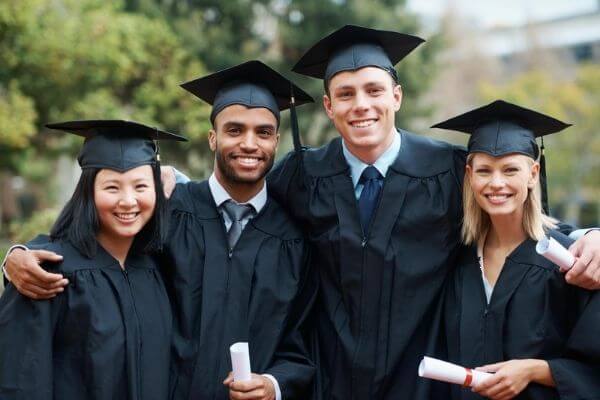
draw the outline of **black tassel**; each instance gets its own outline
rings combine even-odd
[[[291,126],[293,141],[294,148],[295,152],[300,152],[302,149],[300,138],[299,128],[296,110],[295,104],[295,100],[293,86],[290,86],[291,97],[290,102],[290,110]]]
[[[542,200],[541,198],[543,212],[548,216],[550,212],[548,202],[547,180],[546,167],[546,163],[544,151],[545,147],[544,148],[543,136],[541,139],[541,145],[540,168],[540,174],[541,194]]]

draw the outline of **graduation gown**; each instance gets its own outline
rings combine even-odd
[[[165,250],[166,265],[177,266],[167,272],[176,318],[176,334],[174,346],[174,399],[229,399],[228,388],[221,384],[231,370],[229,347],[236,342],[249,341],[251,366],[254,373],[273,375],[277,379],[284,400],[306,399],[315,368],[307,357],[299,327],[315,296],[316,285],[306,285],[307,269],[307,254],[301,232],[294,226],[278,204],[269,198],[261,212],[247,223],[233,251],[229,253],[223,219],[217,209],[207,181],[178,184],[169,202],[171,210],[169,242]]]
[[[550,388],[532,382],[516,399],[570,400],[599,398],[600,389],[600,298],[595,293],[567,284],[556,266],[535,252],[535,241],[527,239],[508,256],[492,293],[489,306],[486,301],[479,264],[475,248],[467,248],[461,253],[459,265],[449,282],[446,295],[445,313],[446,331],[450,361],[469,367],[473,367],[514,359],[534,358],[547,360],[557,388]],[[453,384],[452,399],[484,399],[468,390]],[[553,236],[565,245],[570,245],[570,238],[553,231]]]
[[[323,147],[290,154],[278,164],[268,178],[269,190],[307,230],[312,246],[314,263],[320,280],[320,293],[314,316],[320,350],[319,367],[323,399],[422,399],[435,398],[431,391],[437,383],[417,378],[419,360],[426,354],[434,355],[431,341],[439,335],[440,311],[438,307],[444,281],[454,262],[460,242],[461,202],[461,186],[464,173],[465,151],[448,144],[401,131],[401,146],[398,157],[388,170],[384,181],[382,194],[368,236],[363,234],[349,167],[343,156],[341,138],[336,138]]]
[[[42,248],[63,255],[63,262],[46,266],[52,271],[61,273],[71,281],[64,292],[52,299],[39,301],[23,297],[10,283],[0,299],[0,399],[49,400],[53,399],[68,400],[165,400],[168,396],[170,350],[172,322],[170,305],[162,279],[152,258],[145,255],[129,255],[125,263],[126,267],[123,271],[118,262],[99,245],[96,257],[89,259],[83,256],[68,242],[61,240],[40,245],[45,240],[39,239],[36,244],[27,244],[32,248]]]

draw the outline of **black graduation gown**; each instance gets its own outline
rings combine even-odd
[[[508,256],[494,289],[489,306],[486,301],[481,274],[475,248],[465,249],[461,254],[459,264],[448,284],[445,307],[446,334],[450,361],[470,367],[514,359],[534,358],[547,360],[557,387],[553,389],[532,382],[516,399],[543,400],[559,399],[567,400],[600,398],[600,298],[595,293],[567,284],[556,266],[535,252],[535,241],[526,240]],[[457,385],[452,386],[452,399],[482,399],[482,397]],[[553,231],[553,236],[565,244],[569,245],[569,238]]]
[[[382,196],[372,222],[369,236],[363,235],[349,167],[343,156],[341,138],[336,138],[324,147],[290,154],[278,164],[268,178],[269,189],[308,232],[314,251],[313,258],[320,280],[320,294],[315,314],[320,350],[319,368],[324,399],[425,399],[433,397],[432,388],[439,384],[417,377],[419,360],[426,354],[434,355],[431,341],[439,335],[441,316],[439,306],[444,281],[454,262],[460,242],[461,202],[461,186],[464,173],[465,152],[448,144],[401,131],[401,146],[398,157],[390,167],[384,181]]]
[[[167,272],[175,309],[176,331],[174,354],[174,370],[176,377],[174,399],[229,399],[228,390],[222,383],[231,369],[229,346],[238,341],[249,341],[252,372],[272,374],[277,380],[285,400],[306,399],[315,368],[307,357],[299,327],[316,294],[316,285],[307,285],[307,254],[301,233],[292,223],[277,203],[270,198],[261,212],[246,225],[231,255],[229,255],[224,222],[217,209],[207,181],[178,185],[169,202],[171,213],[169,242],[165,250],[166,265],[177,266]]]
[[[170,351],[172,323],[170,306],[166,291],[156,265],[151,257],[130,255],[125,262],[126,268],[122,270],[118,262],[100,246],[93,260],[82,256],[69,242],[60,240],[42,245],[27,245],[31,248],[43,248],[63,255],[62,263],[47,265],[50,270],[64,274],[70,281],[64,292],[50,300],[36,301],[20,295],[10,283],[0,299],[0,399],[55,400],[165,400],[168,396]]]

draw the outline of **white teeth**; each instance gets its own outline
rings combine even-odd
[[[503,200],[508,198],[510,196],[508,195],[487,195],[487,197],[491,200]]]
[[[370,126],[376,122],[375,118],[370,120],[368,120],[352,122],[352,126],[355,127],[360,128],[364,128]]]
[[[115,215],[119,218],[124,220],[133,219],[137,216],[138,213],[134,213],[136,212],[132,213],[116,213]]]
[[[250,165],[257,164],[259,160],[255,158],[245,157],[238,157],[238,161],[241,163]]]

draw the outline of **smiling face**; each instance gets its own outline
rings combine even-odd
[[[492,217],[499,216],[512,216],[522,218],[524,204],[531,190],[533,190],[538,180],[539,164],[529,157],[519,154],[511,154],[499,157],[494,157],[484,153],[475,153],[470,163],[466,168],[468,178],[476,201],[480,207]]]
[[[148,164],[127,171],[123,173],[108,169],[102,169],[97,173],[94,183],[94,200],[100,225],[98,236],[107,238],[133,240],[134,237],[152,217],[156,203],[156,195],[152,167]]]
[[[347,71],[336,74],[329,82],[329,95],[324,95],[323,101],[326,112],[352,153],[367,163],[371,163],[385,151],[393,141],[395,114],[400,109],[402,94],[400,86],[395,84],[389,73],[382,69],[374,67],[366,67],[355,71]]]
[[[272,112],[265,108],[249,108],[242,105],[232,105],[225,108],[216,115],[213,128],[209,133],[209,146],[215,153],[215,175],[222,185],[230,188],[240,185],[262,188],[265,176],[273,166],[279,135],[277,131],[277,121]]]

